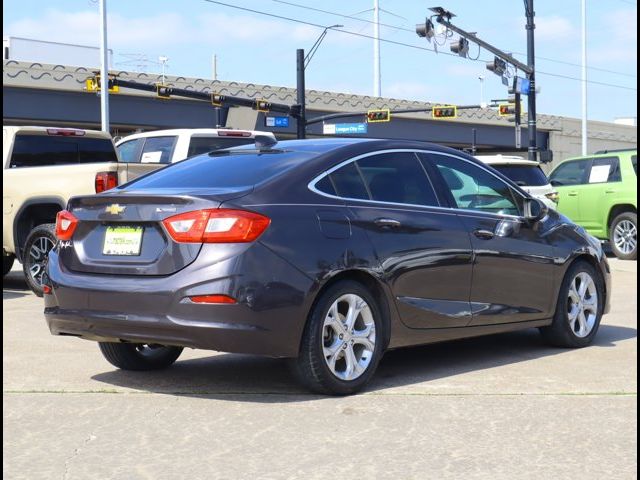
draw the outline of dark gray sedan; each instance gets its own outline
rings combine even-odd
[[[592,342],[610,298],[610,271],[599,242],[489,167],[458,151],[424,143],[402,141],[334,139],[249,146],[202,155],[172,165],[100,195],[72,198],[56,224],[58,243],[49,258],[45,292],[45,314],[52,333],[97,341],[106,359],[121,369],[146,370],[169,367],[186,347],[291,358],[299,379],[314,391],[331,394],[352,394],[368,383],[386,349],[536,327],[550,343],[564,347],[585,347]]]

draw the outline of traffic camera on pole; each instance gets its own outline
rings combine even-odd
[[[432,117],[435,119],[444,119],[457,118],[457,107],[452,105],[446,106],[434,106],[432,110]]]
[[[420,24],[416,25],[416,31],[417,35],[421,38],[426,38],[430,43],[435,34],[435,28],[433,23],[431,19],[427,18],[424,24]]]
[[[487,70],[491,71],[495,74],[502,77],[507,70],[507,63],[503,60],[496,56],[493,62],[488,62],[486,66]]]
[[[367,116],[367,123],[374,123],[391,122],[391,113],[389,109],[380,109],[378,110],[372,110],[368,111]]]

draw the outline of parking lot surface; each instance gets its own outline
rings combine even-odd
[[[283,360],[201,351],[186,351],[170,370],[149,373],[117,371],[102,358],[95,343],[50,335],[42,314],[43,302],[28,291],[20,271],[15,269],[3,281],[3,472],[6,479],[175,479],[394,478],[403,479],[446,478],[595,478],[637,478],[637,263],[611,259],[614,292],[611,313],[605,317],[593,347],[579,350],[549,349],[534,330],[388,352],[366,393],[346,398],[326,398],[305,393],[292,379]]]

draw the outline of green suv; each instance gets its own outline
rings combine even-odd
[[[598,153],[592,156],[567,160],[557,167],[550,175],[551,184],[555,187],[559,194],[558,210],[583,227],[592,235],[602,240],[608,240],[615,255],[621,259],[632,260],[637,259],[637,150]]]

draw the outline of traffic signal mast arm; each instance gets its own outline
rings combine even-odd
[[[136,82],[120,79],[117,77],[109,77],[109,88],[117,87],[124,88],[155,93],[158,97],[167,99],[173,96],[209,101],[215,106],[233,106],[246,107],[261,111],[268,111],[286,114],[295,117],[299,116],[299,108],[295,105],[289,105],[269,102],[265,100],[222,95],[216,93],[206,92],[200,92],[192,90],[182,89],[160,84],[149,84]],[[93,80],[95,84],[96,79],[94,76]]]
[[[345,118],[351,118],[363,116],[367,118],[369,111],[365,112],[347,112],[343,113],[329,114],[313,118],[314,119],[307,120],[306,126],[324,122],[330,120]],[[390,116],[401,114],[414,113],[432,113],[434,107],[440,108],[440,105],[425,108],[413,109],[389,110]],[[456,106],[457,110],[474,109],[481,109],[482,105],[464,105],[460,106]],[[453,108],[450,106],[445,106],[445,108]]]
[[[469,39],[483,48],[529,75],[533,74],[533,69],[521,62],[511,55],[497,48],[477,37],[475,33],[468,32],[454,25],[443,15],[437,15],[437,22],[445,26],[449,29],[465,38]]]

